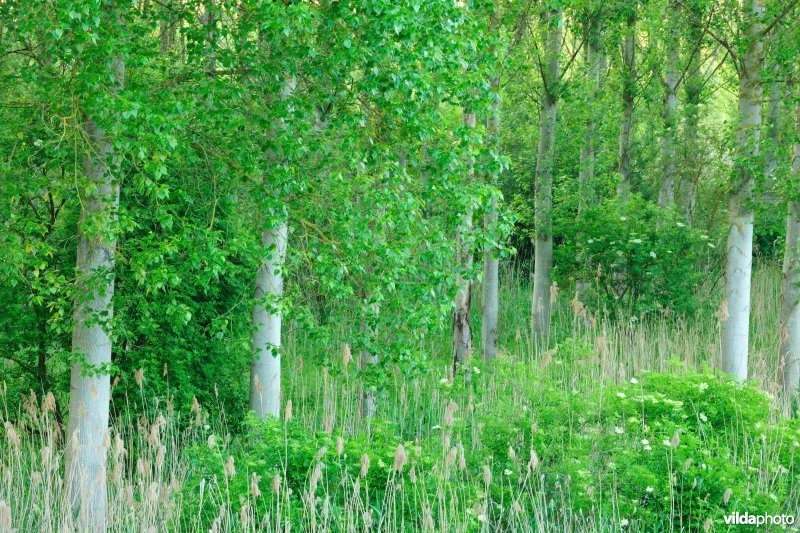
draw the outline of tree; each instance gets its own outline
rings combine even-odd
[[[496,247],[487,242],[484,251],[483,290],[482,331],[482,345],[483,361],[488,362],[495,358],[498,345],[499,280],[499,256]],[[499,157],[500,151],[500,79],[496,75],[492,81],[493,102],[487,121],[486,133],[490,156]],[[484,220],[485,229],[490,233],[496,231],[499,220],[498,212],[499,206],[499,200],[497,194],[492,192],[489,209]],[[496,0],[490,18],[489,28],[491,33],[490,38],[498,40],[501,29],[499,22],[501,3]],[[496,188],[498,184],[499,169],[490,175],[489,184]],[[500,53],[497,44],[493,42],[492,55],[497,64]],[[500,68],[498,63],[494,68]]]
[[[278,417],[280,413],[281,371],[281,358],[280,354],[282,313],[280,300],[283,294],[284,276],[284,268],[288,239],[288,225],[287,216],[284,212],[279,218],[275,226],[263,230],[262,245],[267,256],[258,269],[255,280],[253,312],[253,331],[251,337],[251,346],[254,353],[251,370],[251,376],[249,406],[261,419],[269,416]]]
[[[120,178],[108,129],[114,124],[100,125],[88,110],[84,128],[88,142],[87,153],[84,157],[83,170],[88,182],[78,225],[76,279],[76,292],[73,317],[74,323],[72,346],[74,360],[71,371],[69,417],[65,466],[65,480],[71,505],[79,517],[80,527],[96,531],[104,530],[106,518],[106,456],[109,439],[110,370],[112,346],[111,327],[113,312],[116,219],[120,195]],[[124,87],[125,64],[122,58],[116,57],[111,60],[113,66],[111,92],[117,95]]]
[[[619,197],[623,199],[627,198],[631,191],[631,154],[633,138],[633,118],[636,78],[635,50],[636,46],[636,31],[637,11],[636,4],[626,7],[629,11],[626,20],[622,54],[623,61],[622,84],[622,96],[623,110],[620,122],[618,171],[620,175],[617,191]]]
[[[534,281],[532,297],[532,307],[531,330],[534,338],[540,339],[549,337],[550,325],[553,256],[552,208],[554,155],[556,136],[557,106],[559,95],[560,69],[559,64],[562,42],[563,12],[561,8],[553,8],[544,15],[544,20],[547,31],[546,48],[543,61],[539,65],[543,88],[540,118],[540,131],[535,176],[535,250]]]
[[[473,339],[471,319],[472,281],[470,274],[473,264],[473,249],[471,239],[473,228],[473,211],[472,206],[467,206],[466,211],[461,216],[461,223],[457,230],[456,266],[457,270],[455,303],[453,314],[453,376],[460,366],[467,367],[473,351]],[[476,113],[465,108],[463,112],[463,124],[468,130],[473,130],[476,125]],[[474,179],[474,162],[470,160],[468,164],[466,184],[466,188],[472,187]]]
[[[685,102],[684,106],[683,139],[684,163],[681,170],[680,192],[681,210],[685,218],[690,224],[693,220],[695,209],[697,184],[700,176],[702,159],[700,151],[699,134],[700,110],[701,99],[704,83],[704,76],[702,70],[702,58],[703,40],[705,33],[701,18],[703,11],[695,1],[690,6],[686,7],[688,22],[688,40],[690,44],[690,53],[684,86]]]
[[[800,198],[798,194],[800,179],[800,93],[796,97],[796,136],[793,146],[792,175],[789,181],[790,194],[787,213],[785,254],[783,264],[783,273],[781,295],[781,307],[780,358],[782,369],[782,380],[783,388],[790,402],[795,401],[800,390]]]
[[[753,226],[754,216],[752,204],[753,198],[754,177],[756,172],[760,141],[762,97],[761,68],[762,62],[765,0],[748,0],[742,7],[741,17],[744,27],[742,31],[744,52],[741,56],[735,51],[731,51],[739,74],[739,119],[736,137],[736,175],[731,187],[729,198],[729,222],[725,274],[726,281],[722,309],[722,369],[742,381],[748,377],[748,351],[752,265]]]
[[[677,178],[676,153],[677,125],[678,87],[681,75],[679,68],[679,12],[676,0],[669,0],[667,10],[668,8],[666,35],[666,70],[663,82],[664,88],[662,148],[661,152],[662,162],[662,170],[661,185],[658,200],[662,207],[672,206],[675,202],[675,190]]]
[[[586,130],[580,153],[579,180],[580,192],[580,210],[587,204],[587,197],[590,193],[590,188],[595,174],[597,143],[597,127],[598,113],[595,106],[604,82],[607,61],[602,36],[602,18],[598,16],[596,20],[588,20],[585,25],[586,38],[586,62],[588,69],[589,87],[587,97]]]

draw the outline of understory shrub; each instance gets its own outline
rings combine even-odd
[[[684,223],[680,215],[673,210],[662,208],[637,196],[625,201],[611,199],[585,209],[576,218],[561,222],[565,234],[576,235],[576,239],[569,239],[557,248],[556,273],[562,284],[569,282],[594,290],[585,303],[596,309],[616,313],[624,309],[633,315],[648,313],[667,308],[681,313],[692,313],[698,305],[697,285],[704,278],[702,265],[713,245],[705,235]]]

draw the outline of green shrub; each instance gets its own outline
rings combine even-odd
[[[625,309],[634,314],[642,314],[665,308],[684,313],[691,313],[697,306],[697,285],[702,279],[703,271],[701,267],[710,245],[704,235],[684,223],[679,215],[672,210],[662,208],[635,196],[626,201],[612,199],[586,209],[573,220],[561,220],[560,234],[577,235],[576,239],[567,241],[557,248],[556,273],[561,282],[572,282],[594,287],[594,297],[587,303],[598,309],[606,308],[611,312]]]
[[[761,391],[725,378],[701,373],[678,376],[652,372],[617,387],[595,387],[590,391],[570,392],[547,385],[549,378],[533,379],[525,385],[531,389],[530,408],[520,409],[502,401],[480,416],[482,456],[492,458],[494,476],[502,476],[521,464],[509,458],[509,445],[525,465],[532,449],[539,459],[539,473],[546,497],[567,492],[571,515],[618,517],[626,524],[650,531],[668,530],[672,524],[688,530],[700,530],[709,518],[722,525],[723,516],[736,511],[760,514],[792,513],[789,502],[793,484],[800,475],[800,428],[797,423],[777,417],[769,397]],[[506,502],[518,487],[500,485],[493,489],[493,499]],[[519,483],[531,483],[530,478],[520,474]],[[568,343],[564,351],[573,351],[575,346]]]

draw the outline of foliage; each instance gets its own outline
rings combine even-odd
[[[592,287],[594,291],[586,303],[598,310],[607,310],[613,314],[624,308],[633,315],[643,315],[666,309],[681,313],[691,314],[698,306],[696,287],[705,279],[701,266],[707,259],[713,246],[702,232],[688,226],[676,212],[661,208],[636,196],[626,201],[608,200],[586,209],[574,220],[560,219],[560,231],[561,235],[576,235],[574,239],[567,240],[558,250],[558,277],[562,280]]]
[[[633,528],[669,529],[670,524],[680,524],[689,529],[702,528],[708,518],[721,523],[723,516],[738,511],[753,514],[781,514],[800,468],[800,428],[796,421],[777,420],[773,404],[767,394],[732,380],[707,373],[690,373],[681,376],[659,373],[648,373],[617,386],[596,388],[594,393],[577,395],[554,385],[551,378],[540,383],[532,375],[527,385],[532,392],[524,410],[501,400],[479,418],[485,454],[492,458],[495,475],[509,477],[512,483],[495,487],[494,497],[499,500],[508,498],[515,482],[522,483],[535,465],[547,494],[567,490],[574,514],[598,512],[622,519]],[[557,350],[566,361],[575,358],[573,345]],[[500,372],[516,371],[509,367]]]

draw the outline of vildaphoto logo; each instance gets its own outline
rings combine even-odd
[[[758,514],[751,514],[747,512],[743,513],[735,512],[735,513],[724,516],[724,521],[726,525],[754,525],[758,527],[766,525],[785,525],[790,526],[794,524],[796,520],[795,515],[780,515]]]

